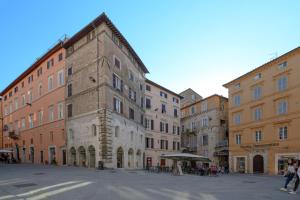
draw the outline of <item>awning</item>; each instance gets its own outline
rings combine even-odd
[[[14,151],[5,149],[0,149],[0,153],[12,153]]]
[[[209,158],[202,156],[193,154],[185,153],[179,153],[175,154],[163,154],[159,157],[173,160],[190,161],[196,161],[207,162],[211,162]]]

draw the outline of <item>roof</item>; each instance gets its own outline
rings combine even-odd
[[[63,42],[62,40],[58,40],[60,41],[56,44],[44,54],[38,59],[26,70],[20,75],[4,89],[0,94],[1,96],[3,95],[16,85],[19,82],[33,71],[40,66],[41,63],[48,59],[51,55],[57,51],[62,48]]]
[[[111,21],[104,12],[96,18],[91,22],[83,28],[68,40],[63,44],[64,48],[68,48],[69,47],[79,40],[91,31],[96,27],[103,23],[107,23],[106,24],[113,32],[129,51],[137,61],[144,73],[149,73],[148,69],[146,67],[142,61],[138,56],[131,46],[125,38],[121,33]]]
[[[229,99],[221,95],[215,94],[212,95],[207,97],[199,100],[190,104],[187,105],[181,108],[182,109],[184,109],[191,106],[203,101],[207,100],[208,99],[217,96],[215,97],[219,97],[227,100]]]
[[[258,67],[243,75],[223,85],[223,87],[227,87],[226,88],[231,84],[237,80],[238,80],[249,75],[255,71],[259,69],[261,69],[270,65],[271,64],[272,64],[277,61],[278,61],[284,57],[290,54],[294,53],[299,50],[300,50],[300,47],[296,47],[298,48],[293,49],[290,51],[270,61]]]
[[[145,83],[148,83],[157,87],[170,93],[180,98],[181,100],[183,97],[176,93],[158,84],[148,79],[144,80],[147,82]]]

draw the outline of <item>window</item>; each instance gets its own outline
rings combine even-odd
[[[48,79],[48,91],[51,91],[53,88],[53,76],[49,76]]]
[[[28,103],[30,103],[31,104],[33,100],[32,91],[30,89],[28,92]]]
[[[240,83],[236,83],[238,84],[235,84],[235,87],[234,85],[235,89],[239,89],[241,86],[241,84]]]
[[[19,128],[19,121],[17,119],[15,122],[15,130],[18,130]]]
[[[193,94],[192,93],[191,98],[194,102],[195,98],[195,95]]]
[[[278,114],[286,114],[287,112],[287,101],[285,100],[281,100],[280,102],[279,100],[278,107]]]
[[[18,98],[15,98],[14,101],[14,105],[16,111],[18,108]]]
[[[164,132],[165,130],[165,123],[161,122],[160,123],[160,132]]]
[[[49,122],[53,122],[54,120],[54,109],[53,105],[51,106],[49,106],[48,110],[49,118]]]
[[[58,81],[57,79],[58,85],[59,86],[65,85],[64,84],[64,71],[62,70],[61,69],[58,73],[57,77]]]
[[[134,110],[131,108],[129,108],[129,118],[133,120],[134,120]]]
[[[241,144],[241,136],[242,135],[238,134],[235,136],[236,144],[239,145]]]
[[[176,143],[177,142],[173,141],[173,150],[176,150]]]
[[[58,61],[64,60],[63,59],[63,53],[60,53],[58,56]]]
[[[5,105],[4,107],[4,111],[5,115],[8,115],[9,113],[8,107]]]
[[[262,77],[261,73],[259,73],[255,75],[253,79],[253,80],[257,80],[261,78]]]
[[[144,120],[144,115],[142,113],[140,116],[140,122],[143,126]]]
[[[119,113],[123,113],[123,104],[120,99],[116,98],[113,98],[114,107],[114,111],[115,111]]]
[[[50,131],[50,141],[53,142],[54,138],[53,131]],[[53,152],[53,148],[54,147],[50,148],[50,152],[52,150]]]
[[[21,120],[21,127],[23,130],[26,126],[25,120],[24,116]]]
[[[278,67],[280,69],[285,69],[287,66],[287,61],[283,61],[285,62],[279,64]]]
[[[173,125],[173,132],[171,133],[175,134],[176,132],[176,127],[177,126]]]
[[[147,98],[146,99],[146,107],[147,109],[151,109],[151,99]]]
[[[160,96],[166,98],[167,98],[167,94],[161,91],[160,92]]]
[[[146,89],[147,91],[151,91],[151,86],[150,85],[146,85]]]
[[[207,101],[205,101],[201,103],[201,110],[202,112],[206,112],[207,110]]]
[[[173,103],[174,103],[178,104],[179,102],[179,100],[177,98],[173,97]]]
[[[142,97],[141,96],[140,103],[141,108],[145,107],[144,106],[144,98]]]
[[[150,120],[146,118],[145,119],[145,127],[148,131],[150,128]]]
[[[182,125],[181,128],[182,133],[184,133],[185,129],[184,125]]]
[[[180,135],[180,127],[178,125],[177,130],[177,135]]]
[[[39,96],[42,96],[42,83],[40,83],[38,88],[38,92]]]
[[[240,95],[235,95],[234,98],[234,104],[235,106],[239,106],[241,102],[240,103],[241,100]]]
[[[260,142],[262,139],[262,133],[259,129],[259,131],[256,131],[255,134],[255,140],[256,142]]]
[[[193,105],[191,108],[191,114],[194,114],[195,112],[195,107]]]
[[[154,130],[154,120],[151,120],[151,130]]]
[[[241,115],[239,114],[235,114],[234,117],[234,121],[235,125],[239,125],[241,122]]]
[[[178,112],[177,108],[174,108],[174,117],[177,118],[178,116]]]
[[[43,121],[43,111],[41,110],[39,111],[38,112],[38,121],[39,125],[42,125]]]
[[[13,111],[13,105],[11,101],[9,104],[9,113],[12,113]]]
[[[130,81],[134,82],[134,77],[132,72],[130,70],[128,76]]]
[[[67,109],[68,113],[68,117],[72,117],[73,115],[73,113],[72,104],[68,104]]]
[[[68,76],[71,76],[73,71],[72,68],[72,66],[69,66],[67,72]]]
[[[285,76],[281,77],[278,79],[278,89],[279,91],[283,91],[286,90],[287,86],[287,77]]]
[[[92,134],[93,136],[97,136],[97,129],[95,124],[92,124],[91,131],[92,129]]]
[[[121,68],[121,64],[120,60],[116,57],[114,57],[114,66],[118,69],[120,70]]]
[[[117,138],[119,135],[119,126],[116,126],[115,129],[115,137]]]
[[[140,91],[143,91],[143,86],[144,85],[140,84]]]
[[[208,135],[203,135],[202,138],[202,144],[203,146],[207,146],[208,144]]]
[[[13,91],[9,92],[9,97],[12,97],[12,92]]]
[[[204,117],[202,120],[202,127],[207,127],[208,125],[208,117]]]
[[[30,84],[33,80],[33,75],[30,75],[28,78],[28,83]]]
[[[69,83],[67,87],[67,95],[68,97],[72,96],[72,83]]]
[[[132,130],[130,133],[131,138],[130,136],[131,140],[132,142],[133,140],[133,136],[134,134]]]
[[[123,84],[119,77],[117,75],[113,74],[113,87],[118,90],[122,91],[122,89],[123,85],[122,87]]]
[[[24,80],[21,84],[22,89],[24,86]]]
[[[161,111],[162,113],[166,113],[166,106],[167,105],[163,104],[161,106]]]
[[[51,59],[47,61],[47,69],[50,69],[54,64],[54,60],[52,59]]]
[[[279,127],[279,138],[280,140],[284,140],[287,139],[288,135],[288,130],[287,126],[283,126],[285,127]]]
[[[37,75],[38,77],[42,75],[42,67],[37,70]]]
[[[261,120],[262,116],[262,109],[260,108],[255,108],[254,113],[254,120],[257,121]]]
[[[63,103],[59,103],[58,106],[58,119],[63,119],[64,116],[63,112],[64,114],[63,107]]]
[[[261,97],[261,95],[262,91],[261,93],[262,90],[260,86],[258,86],[254,88],[253,93],[253,99],[256,100],[260,99]]]
[[[18,91],[18,87],[17,85],[14,89],[14,92],[17,93]]]
[[[22,96],[22,106],[25,106],[26,101],[26,97],[24,93]]]
[[[33,128],[34,124],[33,123],[33,114],[30,114],[29,117],[29,128]]]

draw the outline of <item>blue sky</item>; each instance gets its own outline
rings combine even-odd
[[[268,61],[276,55],[280,55],[300,45],[300,1],[294,0],[253,0],[249,1],[231,0],[150,0],[146,1],[134,0],[97,0],[82,1],[78,0],[24,1],[0,0],[0,15],[1,23],[0,42],[1,46],[0,50],[1,60],[0,87],[1,91],[22,72],[26,69],[55,42],[65,34],[71,36],[104,11],[126,38],[146,65],[150,72],[148,78],[178,93],[188,88],[192,88],[204,97],[217,93],[227,97],[227,90],[221,86],[231,80]]]

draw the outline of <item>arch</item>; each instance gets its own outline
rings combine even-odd
[[[132,148],[131,147],[128,151],[128,166],[129,168],[133,168],[134,166],[134,152]]]
[[[91,144],[88,148],[89,156],[89,167],[91,168],[95,168],[96,164],[96,160],[95,155],[96,155],[95,151],[95,147],[92,145]]]
[[[119,147],[117,150],[117,168],[123,168],[124,156],[124,152],[122,147]]]
[[[76,160],[76,149],[73,147],[71,147],[69,152],[70,154],[69,158],[70,156],[69,164],[75,166],[77,165]]]
[[[141,152],[138,148],[136,155],[136,168],[139,168],[141,165],[141,157],[142,159],[141,154]]]
[[[263,156],[259,155],[255,155],[253,158],[253,173],[264,173],[264,160]]]
[[[84,147],[82,146],[81,146],[78,148],[79,162],[78,164],[81,166],[85,167],[86,165],[86,151]]]

